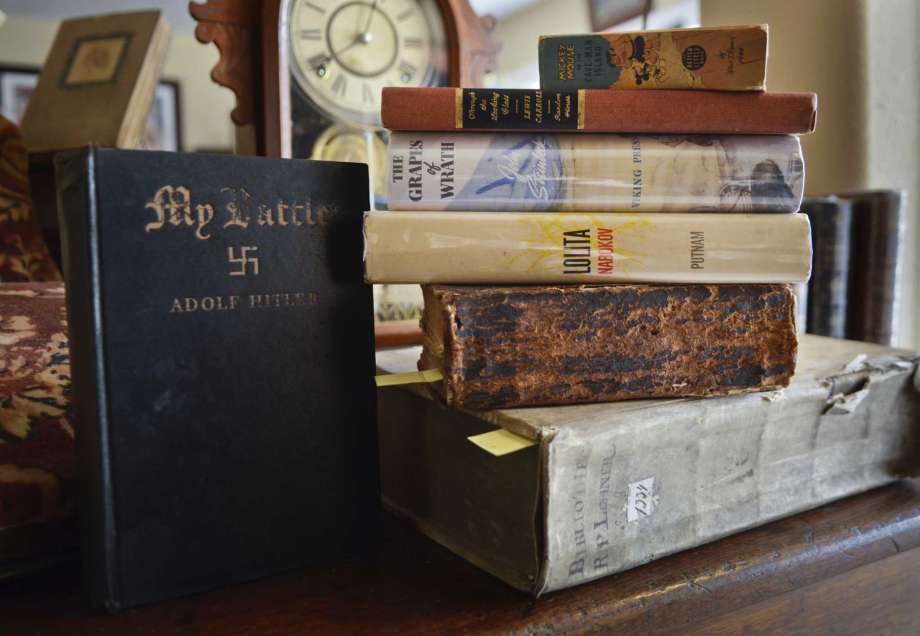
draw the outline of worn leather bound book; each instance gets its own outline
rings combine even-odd
[[[807,281],[812,260],[808,218],[804,214],[774,215],[736,214],[664,214],[508,213],[402,212],[368,212],[365,218],[365,268],[369,283],[444,283],[521,284],[638,282],[691,283],[791,283]]]
[[[553,133],[481,133],[457,131],[450,133],[420,132],[392,132],[389,147],[388,207],[392,210],[524,211],[645,212],[797,212],[804,190],[804,166],[799,137],[792,135],[653,135]]]
[[[376,438],[369,424],[374,417],[372,298],[361,276],[361,216],[369,197],[366,165],[153,152],[92,149],[57,162],[72,366],[87,587],[94,603],[115,610],[324,561],[359,550],[373,530],[378,503]]]
[[[538,89],[494,89],[439,87],[412,88],[406,87],[384,87],[381,114],[384,127],[394,130],[414,130],[451,131],[459,129],[477,131],[503,130],[518,131],[565,130],[574,131],[622,133],[767,134],[802,134],[814,132],[818,96],[812,93],[723,92],[711,91],[617,91],[590,89],[571,91],[554,91]]]
[[[523,406],[597,402],[648,397],[699,396],[777,389],[787,385],[795,369],[796,341],[793,291],[787,285],[619,285],[611,286],[513,287],[468,287],[426,286],[422,325],[425,338],[418,369],[440,369],[444,379],[432,385],[450,406],[479,410]]]
[[[541,88],[552,90],[569,90],[585,88],[636,89],[699,89],[741,91],[764,90],[768,51],[768,25],[753,25],[640,31],[634,32],[544,36],[539,39],[539,71]]]
[[[137,148],[142,144],[147,119],[168,48],[170,28],[158,11],[140,11],[72,19],[62,22],[43,67],[34,93],[23,116],[22,128],[26,146],[31,153],[76,148],[89,144],[123,148]]]
[[[798,369],[789,386],[781,391],[701,399],[685,398],[475,412],[442,407],[417,385],[378,389],[382,487],[385,505],[413,521],[428,536],[513,586],[536,595],[593,580],[910,475],[917,475],[920,395],[916,386],[918,353],[806,334],[801,340]],[[467,438],[498,429],[522,437],[523,450],[496,457],[470,442]],[[405,372],[414,369],[418,348],[377,352],[378,368],[384,372]]]

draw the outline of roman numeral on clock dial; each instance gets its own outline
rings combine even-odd
[[[368,83],[362,83],[362,101],[366,104],[372,104],[376,101],[374,92],[371,88]]]
[[[347,79],[345,75],[339,74],[334,78],[332,85],[332,90],[341,97],[344,97],[347,89]]]
[[[405,83],[409,83],[413,78],[419,69],[406,60],[402,60],[400,63],[398,68],[401,80]]]
[[[365,126],[379,126],[381,89],[386,86],[418,86],[445,83],[448,58],[444,18],[439,9],[440,0],[288,0],[287,37],[290,48],[291,75],[303,91],[295,97],[308,99],[309,105],[333,120]]]

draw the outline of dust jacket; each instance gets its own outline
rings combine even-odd
[[[316,563],[359,551],[376,530],[379,499],[375,422],[374,363],[371,288],[362,283],[361,220],[369,198],[366,166],[356,164],[117,150],[92,148],[56,159],[68,305],[80,484],[86,582],[93,604],[113,611]]]

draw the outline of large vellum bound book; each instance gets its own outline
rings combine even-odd
[[[798,371],[785,390],[714,398],[642,400],[578,406],[527,408],[477,412],[447,409],[431,399],[418,387],[391,387],[378,389],[382,488],[386,505],[413,521],[427,535],[518,589],[538,594],[583,583],[916,473],[920,408],[916,353],[874,345],[808,335],[801,338]],[[511,433],[520,450],[499,457],[486,452],[467,438],[498,429]],[[377,352],[377,365],[382,372],[414,371],[418,349]]]

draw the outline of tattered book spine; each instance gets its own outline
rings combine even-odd
[[[366,280],[375,283],[444,283],[521,284],[640,282],[683,283],[794,283],[807,281],[811,258],[808,217],[801,214],[768,215],[662,214],[506,213],[400,212],[367,212],[364,223]]]
[[[767,25],[732,27],[679,29],[625,33],[607,33],[541,37],[539,43],[540,88],[554,90],[571,90],[585,88],[639,89],[706,89],[744,91],[765,89],[768,36]]]
[[[623,416],[608,426],[564,427],[549,444],[545,472],[545,567],[538,593],[561,589],[606,576],[780,518],[916,474],[918,463],[918,418],[920,398],[910,379],[916,371],[916,358],[891,349],[850,370],[818,378],[806,371],[778,396],[739,395],[723,400],[663,401],[659,407]],[[810,348],[824,355],[835,349],[835,342],[809,342]]]
[[[499,210],[530,211],[553,210],[597,212],[796,212],[799,208],[804,188],[804,166],[799,138],[789,135],[674,136],[601,134],[445,133],[397,133],[392,134],[388,150],[388,203],[391,210]]]
[[[787,385],[795,369],[797,345],[792,289],[786,285],[662,286],[526,287],[519,288],[426,286],[423,325],[425,341],[419,368],[440,368],[445,380],[438,386],[447,405],[471,410],[610,401],[637,398],[722,395],[750,391],[777,389]]]

